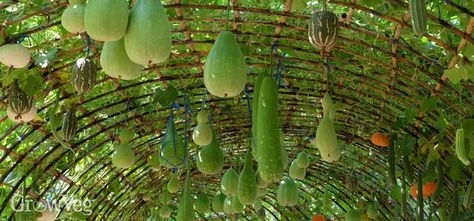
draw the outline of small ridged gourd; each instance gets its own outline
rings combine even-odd
[[[229,31],[222,31],[218,36],[208,55],[204,69],[204,83],[206,88],[212,95],[224,98],[225,97],[234,97],[240,94],[243,90],[247,82],[247,70],[248,68],[243,54],[233,33]]]
[[[176,174],[173,174],[171,178],[169,180],[167,184],[167,189],[169,193],[175,193],[179,190],[180,186],[180,184]]]
[[[422,36],[425,33],[427,29],[427,18],[426,5],[425,0],[409,0],[409,8],[412,19],[412,23],[414,32],[418,35]]]
[[[322,159],[327,162],[333,162],[339,160],[341,152],[341,149],[338,143],[335,129],[334,125],[333,120],[331,120],[332,111],[327,108],[328,107],[323,106],[324,111],[322,120],[321,120],[319,125],[317,129],[315,141],[316,147],[319,149]],[[330,95],[325,95],[325,97],[330,99]]]
[[[97,71],[97,67],[93,61],[87,58],[81,58],[76,61],[76,62],[72,68],[71,79],[72,85],[76,91],[80,93],[84,93],[89,91],[92,89],[96,82]]]
[[[0,62],[8,67],[18,68],[22,68],[26,67],[29,63],[31,59],[31,55],[29,51],[25,46],[18,44],[6,44],[0,47]]]
[[[86,31],[85,28],[84,22],[85,6],[84,4],[74,4],[76,5],[71,5],[66,8],[63,12],[61,18],[61,23],[65,30],[66,30],[71,33],[82,33]]]
[[[217,137],[214,132],[213,138],[211,143],[200,150],[197,157],[196,162],[197,169],[203,174],[212,175],[217,174],[221,172],[224,165],[224,153],[222,149],[221,149],[217,140]]]
[[[84,22],[85,28],[89,36],[94,39],[100,41],[116,41],[121,39],[125,34],[127,30],[129,15],[128,0],[88,0],[85,8],[84,17]]]
[[[291,164],[289,170],[289,175],[292,179],[299,180],[303,180],[305,178],[306,172],[306,168],[301,168],[297,165],[297,161],[295,159]]]
[[[16,81],[14,81],[9,91],[8,98],[8,109],[13,113],[15,121],[16,120],[21,120],[23,117],[25,115],[32,109],[33,105],[33,98],[29,96],[22,90],[21,90]]]
[[[122,142],[116,149],[116,151],[112,158],[112,164],[116,167],[124,169],[127,169],[131,167],[135,162],[136,158],[135,154],[130,146],[128,142]]]
[[[185,158],[186,152],[185,148],[184,143],[180,136],[177,135],[177,133],[174,121],[170,118],[169,126],[162,145],[160,152],[162,159],[161,158],[162,165],[168,168],[172,168],[182,166]]]
[[[292,206],[297,204],[298,200],[298,190],[296,184],[294,180],[288,177],[284,177],[277,189],[277,200],[279,204],[286,207],[287,206]]]
[[[206,111],[200,111],[197,116],[197,126],[194,128],[192,136],[193,140],[196,145],[203,146],[209,145],[213,139],[213,133],[210,127],[208,117],[209,113]]]
[[[314,11],[310,19],[308,31],[309,40],[312,45],[317,48],[326,51],[328,51],[336,45],[337,38],[339,25],[337,16],[333,12],[325,10],[320,11]]]
[[[185,185],[184,191],[183,189],[182,195],[180,201],[178,205],[176,220],[179,221],[194,221],[195,219],[195,215],[193,206],[193,202],[191,194],[191,181],[189,169],[188,167],[186,178]]]
[[[105,42],[102,50],[100,58],[100,62],[102,69],[108,76],[124,80],[132,80],[137,78],[141,75],[143,67],[142,65],[137,64],[130,60],[125,50],[124,41],[125,40],[121,39],[117,41],[109,41]]]
[[[62,125],[62,128],[61,128],[64,140],[67,142],[73,139],[76,133],[77,129],[77,119],[75,113],[75,107],[71,107],[65,114]]]
[[[224,174],[222,178],[221,179],[221,189],[222,193],[228,196],[236,196],[238,192],[238,184],[239,176],[237,172],[233,168],[229,168]]]
[[[267,76],[262,83],[259,95],[259,102],[257,136],[256,142],[257,140],[258,157],[257,159],[259,171],[261,178],[267,182],[276,182],[280,181],[283,175],[284,166],[283,159],[279,128],[280,128],[279,122],[278,105],[278,89],[276,81],[272,77]]]
[[[202,193],[198,194],[195,201],[194,208],[197,212],[202,213],[206,213],[210,212],[210,203],[209,198],[206,194]]]
[[[212,201],[212,208],[215,212],[219,213],[224,212],[224,202],[226,198],[226,196],[220,192],[216,195],[215,195]]]
[[[257,189],[257,182],[255,174],[255,170],[253,169],[252,162],[251,153],[247,152],[244,166],[239,176],[238,185],[238,197],[240,202],[244,205],[251,205],[255,202]]]
[[[160,63],[165,61],[169,58],[171,51],[171,25],[168,19],[167,13],[162,5],[160,0],[137,0],[130,13],[130,19],[127,31],[124,38],[126,51],[130,59],[134,62],[138,64],[144,65]]]

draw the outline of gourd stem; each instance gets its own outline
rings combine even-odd
[[[231,1],[231,0],[228,0],[226,15],[226,20],[225,29],[226,31],[229,30],[230,13]]]
[[[323,0],[323,10],[325,10],[326,12],[327,8],[327,1],[329,0]]]

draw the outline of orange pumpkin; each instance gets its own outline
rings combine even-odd
[[[424,198],[430,197],[434,192],[436,187],[436,182],[427,182],[429,183],[425,183],[422,187],[422,193]],[[413,184],[410,188],[410,194],[415,200],[417,197],[417,188],[415,184]]]
[[[389,138],[388,134],[384,133],[376,132],[371,137],[371,141],[374,145],[382,147],[388,147],[389,145]]]
[[[313,221],[326,221],[325,217],[323,215],[319,214],[317,215],[313,215],[312,220]]]

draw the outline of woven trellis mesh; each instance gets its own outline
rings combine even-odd
[[[305,179],[299,182],[300,198],[297,206],[286,208],[276,202],[276,186],[270,186],[262,199],[266,220],[310,220],[314,214],[323,213],[328,219],[343,220],[345,212],[362,206],[364,199],[377,199],[380,220],[415,220],[418,203],[411,198],[397,199],[398,192],[388,186],[387,149],[374,146],[370,141],[371,133],[396,131],[419,138],[413,155],[419,158],[411,167],[414,174],[424,171],[432,158],[440,159],[445,166],[444,187],[437,202],[425,200],[425,219],[433,206],[437,208],[432,220],[444,220],[450,214],[453,190],[461,186],[460,199],[471,177],[469,167],[450,169],[450,165],[457,164],[453,147],[456,130],[462,120],[473,116],[474,90],[472,81],[464,80],[454,84],[444,70],[472,65],[469,55],[474,51],[474,2],[467,0],[427,1],[428,31],[421,37],[413,32],[407,0],[370,1],[366,0],[329,0],[328,6],[339,18],[340,29],[337,44],[331,51],[326,62],[308,40],[308,21],[312,11],[323,9],[319,1],[291,0],[226,0],[162,0],[172,24],[172,53],[168,62],[147,66],[140,78],[130,81],[115,80],[100,72],[93,90],[83,94],[76,93],[69,82],[71,67],[87,48],[98,64],[103,42],[89,40],[86,34],[68,34],[61,25],[61,14],[68,5],[66,0],[0,1],[0,33],[7,42],[20,42],[32,52],[34,62],[29,66],[32,81],[37,81],[35,99],[38,117],[29,123],[18,124],[8,119],[6,112],[8,87],[3,87],[1,95],[2,117],[0,121],[0,220],[21,220],[21,212],[14,212],[21,205],[20,196],[34,203],[67,200],[90,201],[90,215],[76,219],[99,220],[147,220],[150,209],[160,208],[159,199],[173,171],[169,169],[151,170],[146,159],[160,148],[171,110],[157,103],[156,92],[173,85],[179,92],[177,102],[181,107],[174,111],[177,132],[182,135],[185,127],[189,136],[195,124],[195,114],[202,108],[212,111],[212,123],[225,154],[225,168],[243,161],[244,155],[251,147],[249,132],[251,124],[245,95],[235,98],[220,98],[212,96],[206,91],[202,77],[207,54],[219,32],[227,27],[234,33],[249,65],[247,90],[251,97],[258,73],[276,73],[281,66],[281,86],[279,90],[279,111],[285,146],[292,160],[304,148],[312,160]],[[343,148],[341,159],[333,164],[321,160],[318,149],[311,143],[322,115],[321,99],[328,90],[331,94],[337,107],[335,124],[338,138]],[[78,129],[76,137],[66,145],[60,143],[52,132],[51,113],[59,106],[55,115],[61,118],[70,104],[77,104]],[[111,157],[118,143],[118,130],[124,126],[136,134],[130,143],[137,157],[135,164],[129,169],[118,169],[111,164]],[[212,195],[220,190],[220,175],[204,175],[192,168],[193,193],[205,192]],[[249,207],[238,216],[238,220],[254,220],[262,211]],[[196,214],[198,220],[225,219],[223,213]],[[466,208],[458,207],[463,220],[472,220],[474,216]],[[9,68],[1,65],[2,85],[9,81]],[[193,160],[199,148],[189,140],[189,159]],[[64,206],[59,208],[59,217],[73,217]],[[185,110],[192,111],[193,122],[185,124]],[[179,201],[179,194],[173,194],[170,206],[174,209]],[[180,181],[184,187],[184,169],[177,169]],[[402,200],[406,203],[406,216],[401,215]],[[189,99],[189,108],[183,108],[185,96]],[[397,177],[404,165],[397,163]],[[427,144],[435,138],[439,140],[431,146]]]

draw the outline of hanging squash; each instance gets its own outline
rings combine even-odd
[[[97,71],[97,67],[93,61],[87,58],[81,58],[76,61],[76,62],[72,68],[71,81],[73,86],[76,91],[80,93],[84,93],[89,91],[92,89],[96,82]]]
[[[175,125],[173,118],[169,118],[169,123],[162,146],[160,152],[162,159],[161,158],[162,165],[168,168],[173,168],[182,166],[185,160],[186,152],[183,140],[181,138],[177,133]]]
[[[427,16],[426,5],[425,0],[409,0],[409,8],[412,20],[413,29],[416,34],[420,36],[422,36],[425,32],[426,34],[427,26]]]
[[[389,138],[388,134],[384,133],[376,132],[371,137],[371,142],[375,145],[381,147],[388,147],[389,145]]]
[[[288,177],[284,177],[277,189],[277,200],[279,204],[286,207],[287,206],[292,206],[297,204],[298,200],[298,190],[296,184],[292,179]]]
[[[195,210],[200,213],[206,213],[210,212],[210,203],[209,198],[206,194],[202,193],[201,193],[197,195],[194,206]]]
[[[8,96],[8,108],[13,114],[15,120],[22,120],[24,114],[25,115],[26,114],[32,109],[33,105],[33,98],[27,95],[18,85],[16,81],[11,85]]]
[[[178,178],[176,174],[173,174],[169,180],[167,184],[167,189],[169,193],[175,193],[179,190],[180,186],[180,184]]]
[[[341,152],[341,148],[338,142],[333,120],[330,119],[333,114],[331,110],[327,110],[332,106],[327,104],[329,99],[330,101],[330,97],[327,93],[322,100],[323,106],[323,117],[318,126],[316,134],[315,143],[316,147],[319,149],[322,159],[327,162],[333,162],[339,160]]]
[[[314,11],[310,19],[308,31],[309,40],[311,44],[315,47],[324,51],[328,51],[336,45],[337,38],[339,25],[337,16],[333,12],[325,10],[320,11]]]
[[[84,20],[85,6],[84,4],[76,4],[68,7],[63,11],[61,18],[61,23],[62,25],[68,32],[76,34],[77,33],[81,33],[85,32]]]
[[[222,193],[228,196],[233,196],[237,195],[238,191],[238,184],[239,176],[237,172],[232,168],[231,168],[226,171],[221,179],[221,189]]]
[[[192,137],[195,144],[202,146],[206,146],[206,145],[210,144],[213,139],[213,133],[210,127],[208,117],[206,116],[210,115],[205,111],[200,111],[197,116],[197,126],[194,128]]]
[[[125,34],[127,30],[129,15],[128,0],[88,0],[85,8],[84,15],[84,25],[88,35],[92,38],[99,41],[116,41],[121,39]]]
[[[117,167],[119,168],[126,169],[130,168],[135,162],[136,158],[135,154],[132,149],[129,145],[128,143],[121,143],[117,148],[115,153],[112,158],[112,164]]]
[[[184,189],[181,196],[181,199],[178,205],[176,220],[179,221],[194,221],[195,219],[195,215],[194,211],[192,198],[191,193],[191,181],[189,169],[188,167],[187,171],[185,185]]]
[[[65,116],[63,120],[62,128],[61,128],[63,135],[64,140],[66,141],[70,141],[75,136],[77,129],[77,119],[75,113],[75,109],[76,108],[72,107],[65,113]]]
[[[100,63],[103,71],[109,76],[114,78],[118,78],[124,80],[132,80],[138,78],[143,71],[143,66],[135,63],[131,61],[126,52],[123,39],[116,41],[109,41],[105,42],[101,54],[100,59]]]
[[[0,62],[9,67],[18,68],[22,68],[26,67],[29,63],[31,59],[31,55],[29,51],[25,46],[18,44],[6,44],[0,47]]]
[[[292,179],[299,180],[303,180],[305,178],[306,174],[306,168],[301,168],[297,165],[297,161],[295,159],[291,164],[289,170],[289,175]]]
[[[171,25],[168,20],[168,16],[164,8],[159,0],[137,0],[130,12],[130,19],[127,31],[124,38],[126,51],[130,59],[135,63],[145,65],[160,63],[165,61],[170,57],[172,41]]]
[[[217,174],[221,172],[224,165],[224,152],[219,146],[215,132],[212,139],[212,142],[208,145],[204,147],[199,151],[197,156],[196,163],[197,168],[201,173],[211,175]]]
[[[233,33],[229,31],[222,31],[218,36],[208,55],[204,70],[204,83],[206,88],[212,95],[224,98],[227,97],[234,97],[239,95],[243,91],[247,81],[247,70],[248,68],[241,50]]]
[[[257,186],[257,182],[255,174],[255,170],[253,169],[252,162],[251,153],[247,152],[245,160],[244,166],[239,176],[238,183],[238,198],[240,202],[244,205],[251,205],[255,202],[256,198]]]
[[[220,192],[216,195],[215,195],[212,201],[212,208],[215,212],[220,213],[224,212],[224,204],[226,197],[225,195]]]

